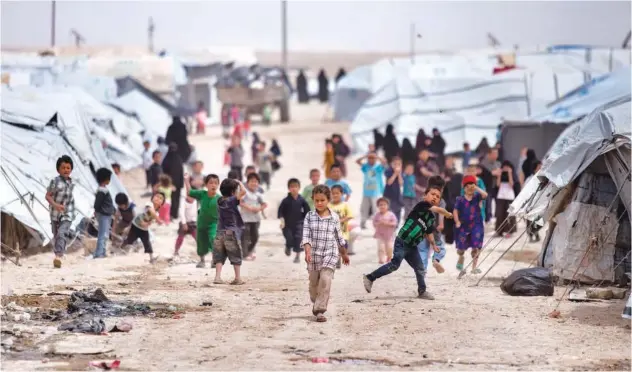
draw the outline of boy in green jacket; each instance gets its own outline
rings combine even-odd
[[[213,251],[213,242],[216,235],[218,219],[218,209],[217,202],[220,196],[217,193],[219,185],[219,177],[214,174],[210,174],[205,177],[204,182],[206,186],[206,190],[202,189],[198,190],[191,190],[190,175],[185,175],[185,183],[187,195],[199,201],[200,207],[198,211],[197,224],[197,253],[200,258],[200,262],[195,266],[198,268],[205,268],[205,256]]]

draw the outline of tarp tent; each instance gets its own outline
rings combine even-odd
[[[549,222],[549,228],[544,242],[540,264],[549,268],[562,279],[577,279],[589,282],[615,279],[616,256],[621,259],[621,249],[629,257],[630,243],[629,239],[631,203],[630,164],[631,107],[629,95],[598,108],[577,123],[567,128],[559,137],[543,161],[543,167],[536,176],[529,181],[510,207],[510,214],[534,219],[540,217]],[[572,278],[579,266],[578,277]],[[623,239],[625,244],[618,244]]]
[[[519,150],[523,146],[533,149],[539,157],[543,156],[566,127],[589,114],[597,108],[613,101],[631,94],[632,70],[629,66],[609,74],[592,80],[588,83],[577,88],[553,103],[544,111],[524,120],[504,122],[501,143],[504,150],[505,158],[509,160],[514,164],[519,164]]]
[[[135,115],[143,126],[145,131],[145,137],[150,139],[159,136],[165,136],[168,128],[172,121],[172,117],[170,111],[164,107],[160,105],[138,90],[133,90],[108,102],[111,105],[127,113]]]

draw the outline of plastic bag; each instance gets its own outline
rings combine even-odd
[[[554,292],[553,277],[552,273],[547,269],[539,267],[531,268],[518,270],[509,275],[500,285],[502,291],[507,294],[513,296],[553,296]]]

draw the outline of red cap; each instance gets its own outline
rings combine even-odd
[[[466,175],[468,176],[463,177],[463,181],[462,182],[463,186],[467,185],[468,184],[477,184],[477,179],[476,177],[471,175]]]

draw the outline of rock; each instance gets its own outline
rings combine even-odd
[[[13,321],[18,322],[21,320],[21,314],[12,314],[12,317]]]
[[[608,288],[590,288],[586,289],[586,297],[591,299],[595,299],[608,300],[612,299],[614,296],[612,289]]]
[[[19,306],[14,302],[10,302],[6,307],[7,310],[18,312],[23,312],[24,310],[24,308],[20,306]]]
[[[13,338],[11,337],[9,337],[7,338],[1,342],[1,345],[7,348],[11,348],[13,346],[14,342]]]
[[[177,307],[173,305],[169,305],[167,308],[168,311],[172,311],[172,312],[177,310]]]
[[[625,288],[613,288],[612,290],[614,299],[625,299],[627,294],[627,289]]]
[[[118,321],[115,325],[111,330],[110,332],[130,332],[133,327],[131,323],[130,322],[122,321]]]
[[[31,319],[31,315],[28,313],[26,312],[21,314],[21,320],[24,321],[30,321]]]

